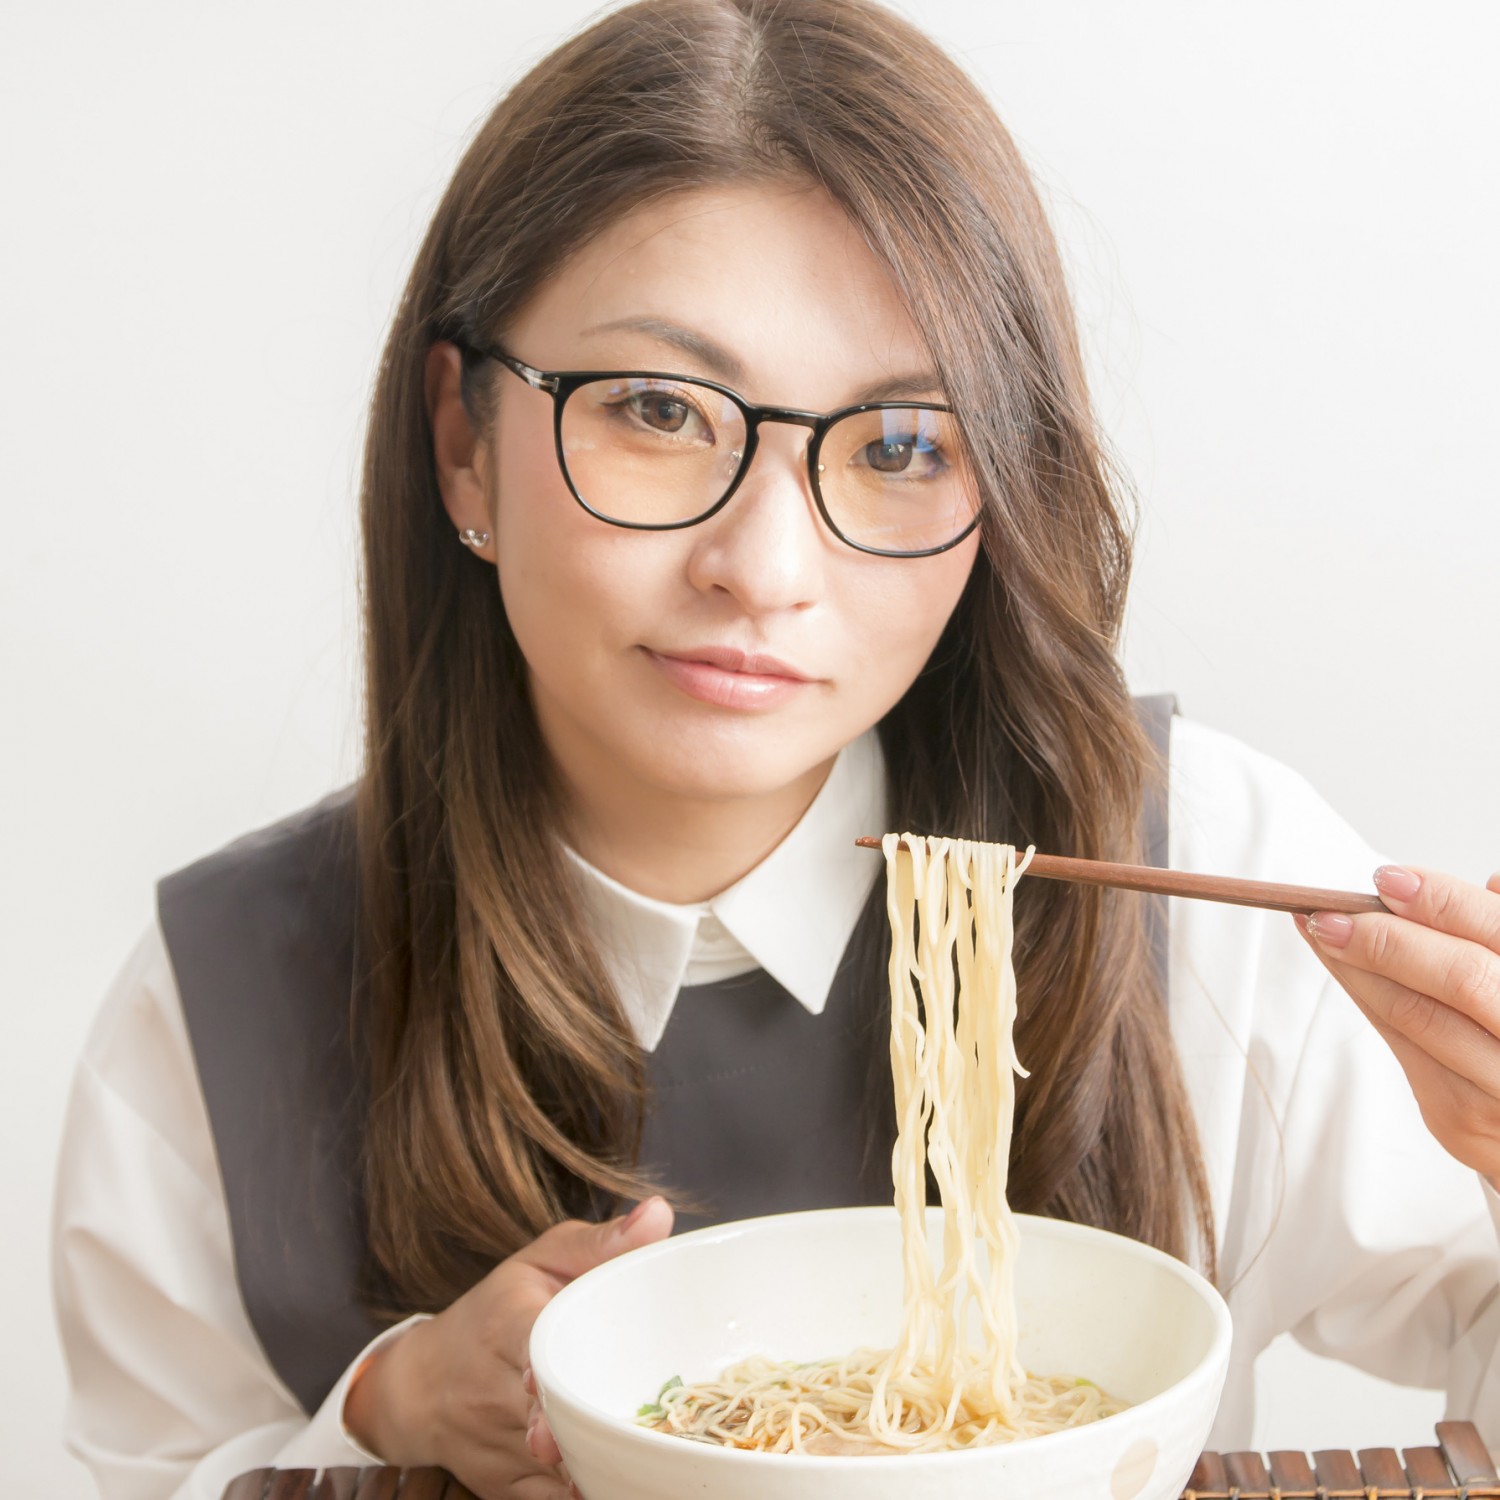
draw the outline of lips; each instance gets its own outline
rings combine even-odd
[[[765,677],[779,677],[801,682],[812,681],[809,675],[778,659],[767,655],[752,654],[730,647],[706,646],[673,652],[654,653],[671,659],[691,663],[701,663],[734,673]]]
[[[688,648],[678,652],[660,652],[643,647],[646,657],[667,680],[689,697],[722,708],[747,711],[768,709],[784,703],[809,689],[816,681],[788,663],[767,655],[748,653],[733,647],[704,646]]]

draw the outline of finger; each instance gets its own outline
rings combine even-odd
[[[524,1430],[529,1414],[529,1399],[507,1372],[501,1371],[493,1381],[483,1408],[485,1421],[501,1424],[508,1429]]]
[[[1419,994],[1442,1001],[1491,1032],[1500,1034],[1500,952],[1396,915],[1366,913],[1353,916],[1319,911],[1308,920],[1305,928],[1337,962],[1385,977]]]
[[[1493,1129],[1483,1122],[1494,1112],[1495,1095],[1442,1065],[1420,1046],[1391,1027],[1366,1003],[1358,988],[1345,984],[1346,991],[1393,1052],[1406,1077],[1428,1129],[1457,1157],[1487,1174],[1496,1170]],[[1308,944],[1334,976],[1341,981],[1337,964],[1328,959],[1309,936]]]
[[[539,1462],[549,1465],[559,1464],[562,1460],[562,1453],[544,1416],[538,1413],[532,1424],[528,1427],[526,1437],[527,1448]]]
[[[555,1226],[505,1260],[489,1275],[493,1284],[487,1333],[495,1351],[519,1372],[529,1364],[529,1338],[536,1318],[553,1295],[577,1275],[628,1250],[657,1241],[670,1233],[674,1212],[664,1199],[654,1196],[640,1202],[629,1215],[594,1224],[570,1220]]]
[[[510,1258],[511,1262],[533,1266],[562,1284],[625,1252],[665,1238],[671,1231],[674,1213],[666,1200],[656,1195],[642,1200],[627,1215],[596,1223],[571,1220],[552,1227]]]
[[[535,1267],[517,1263],[513,1255],[491,1272],[489,1278],[491,1295],[487,1298],[481,1337],[490,1351],[511,1368],[515,1392],[524,1404],[525,1394],[520,1385],[519,1372],[529,1363],[529,1344],[532,1327],[543,1309],[560,1288],[561,1283]]]
[[[574,1500],[575,1492],[570,1483],[553,1470],[535,1468],[521,1474],[501,1470],[492,1476],[472,1472],[461,1481],[477,1500]]]
[[[1418,1046],[1383,1024],[1356,999],[1357,1003],[1390,1046],[1404,1072],[1428,1130],[1458,1160],[1494,1180],[1500,1169],[1500,1135],[1494,1120],[1496,1101],[1493,1094],[1442,1066]]]
[[[449,1462],[450,1471],[480,1500],[569,1500],[569,1477],[558,1466],[539,1464],[525,1448],[518,1431],[511,1439],[498,1445],[490,1444]]]
[[[447,1403],[447,1427],[457,1449],[495,1456],[505,1453],[523,1468],[532,1462],[525,1443],[525,1433],[534,1414],[523,1391],[511,1372],[493,1366],[477,1375],[484,1383],[480,1391],[452,1392]]]
[[[570,1484],[554,1473],[538,1472],[513,1482],[510,1487],[497,1493],[497,1500],[574,1500],[575,1492]]]
[[[1500,895],[1500,871],[1493,873],[1486,884],[1486,890]]]
[[[1500,954],[1500,892],[1492,886],[1483,889],[1441,871],[1384,864],[1375,871],[1374,882],[1385,904],[1394,912],[1436,930],[1483,945]]]
[[[1462,1156],[1462,1137],[1467,1137],[1471,1143],[1494,1134],[1483,1122],[1494,1113],[1495,1101],[1493,1094],[1442,1065],[1419,1046],[1387,1026],[1355,997],[1356,1001],[1389,1045],[1404,1071],[1428,1128],[1456,1155]]]
[[[1439,1067],[1500,1099],[1500,1038],[1452,1007],[1390,979],[1345,963],[1322,949],[1301,920],[1297,924],[1326,969],[1342,985],[1393,1048],[1415,1086],[1417,1082],[1407,1049],[1414,1047]]]

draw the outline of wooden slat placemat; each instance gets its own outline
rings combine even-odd
[[[1343,1450],[1317,1450],[1309,1457],[1301,1452],[1278,1450],[1264,1456],[1251,1452],[1203,1453],[1184,1488],[1183,1500],[1384,1500],[1387,1496],[1407,1500],[1500,1497],[1500,1478],[1477,1429],[1469,1422],[1439,1422],[1435,1430],[1439,1446],[1404,1449],[1370,1448],[1353,1453]]]
[[[1182,1500],[1396,1500],[1500,1500],[1500,1476],[1478,1431],[1471,1422],[1441,1422],[1436,1425],[1437,1446],[1402,1449],[1318,1450],[1311,1455],[1282,1449],[1265,1455],[1252,1452],[1202,1453],[1183,1492]],[[222,1500],[475,1500],[472,1492],[442,1469],[351,1468],[256,1470],[240,1476],[227,1487]]]

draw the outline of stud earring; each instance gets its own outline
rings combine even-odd
[[[490,534],[485,531],[479,531],[472,528],[467,528],[460,531],[458,535],[461,542],[472,548],[477,549],[487,544],[490,539]]]

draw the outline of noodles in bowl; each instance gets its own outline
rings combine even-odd
[[[750,1451],[851,1456],[933,1452],[1010,1441],[1087,1423],[1122,1410],[1124,1405],[1084,1378],[1028,1376],[1014,1392],[1010,1410],[1003,1415],[969,1407],[963,1399],[940,1408],[933,1393],[936,1382],[930,1370],[919,1368],[900,1391],[908,1421],[892,1441],[875,1430],[869,1412],[878,1408],[877,1383],[890,1351],[858,1350],[842,1359],[790,1364],[754,1357],[727,1369],[717,1381],[688,1385],[672,1380],[641,1414],[655,1430]]]
[[[1016,1065],[1010,1042],[1016,994],[1009,969],[1010,897],[1025,861],[996,845],[954,862],[915,839],[910,862],[887,844],[892,912],[892,1063],[898,1079],[895,1207],[821,1210],[729,1223],[676,1236],[599,1266],[560,1291],[538,1318],[529,1350],[542,1405],[573,1480],[588,1500],[640,1500],[684,1493],[729,1500],[970,1500],[1012,1487],[1032,1500],[1087,1494],[1100,1500],[1174,1500],[1207,1436],[1227,1366],[1230,1322],[1221,1297],[1189,1267],[1155,1249],[1100,1230],[1008,1212],[1003,1196]],[[943,1201],[926,1207],[924,1149]],[[657,1392],[672,1375],[696,1381],[720,1371],[719,1379]],[[774,1365],[766,1354],[812,1362]]]
[[[1017,1231],[1005,1197],[1017,1075],[1025,1077],[1014,1050],[1013,891],[1030,858],[1004,845],[889,835],[883,840],[890,925],[891,1053],[898,1133],[893,1153],[895,1205],[901,1221],[904,1292],[900,1337],[893,1348],[807,1363],[778,1363],[755,1356],[706,1383],[669,1383],[642,1415],[658,1431],[738,1448],[772,1452],[898,1454],[1012,1441],[1099,1419],[1123,1406],[1091,1381],[1070,1375],[1030,1376],[1017,1360],[1013,1280]],[[924,1218],[928,1166],[936,1182],[945,1220],[941,1260],[931,1254]]]

